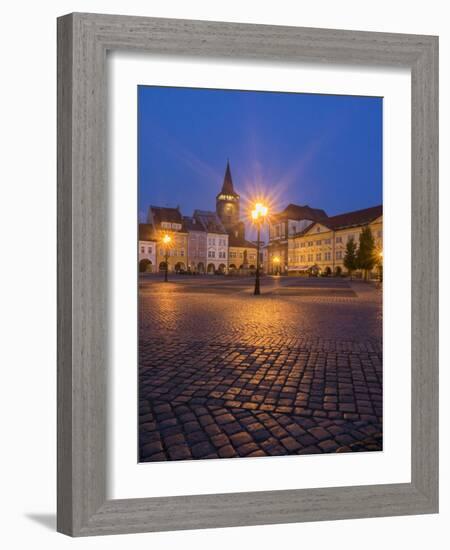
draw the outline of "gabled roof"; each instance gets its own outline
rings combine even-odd
[[[205,229],[202,224],[195,219],[195,217],[185,216],[183,216],[183,226],[184,230],[189,231],[198,231],[203,232],[206,230]]]
[[[182,224],[182,216],[178,207],[177,208],[161,207],[151,205],[149,209],[151,212],[154,225],[159,225],[163,222],[176,223]]]
[[[227,232],[216,212],[212,211],[195,210],[193,216],[203,227],[207,231],[211,233],[220,233],[227,234]]]
[[[296,220],[301,220],[322,221],[328,218],[325,210],[312,208],[308,205],[303,206],[290,203],[284,210],[279,213],[272,216],[273,219],[277,221],[281,221],[289,219]]]
[[[303,230],[296,233],[296,235],[300,236],[303,235],[307,234],[309,230],[315,226],[317,224],[319,224],[324,225],[324,226],[329,228],[329,227],[326,223],[322,222],[312,222],[306,226]]]
[[[307,225],[303,230],[296,233],[296,236],[302,236],[307,234],[315,225],[320,224],[331,230],[335,230],[364,225],[368,224],[382,216],[382,205],[377,206],[341,214],[316,222],[313,222]]]
[[[157,240],[152,224],[148,224],[140,223],[139,226],[139,240],[142,241],[155,241]]]
[[[219,194],[233,195],[237,197],[239,195],[235,192],[232,179],[229,162],[227,159],[227,164],[225,174],[221,191]]]
[[[334,230],[339,229],[343,229],[349,227],[368,224],[383,215],[382,205],[378,205],[376,206],[329,217],[325,224]]]

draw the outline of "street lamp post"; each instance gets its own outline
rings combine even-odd
[[[169,247],[172,239],[171,239],[170,235],[166,234],[165,234],[162,240],[165,246],[165,254],[164,259],[165,257],[165,267],[164,282],[168,282],[168,267]]]
[[[268,208],[260,203],[256,203],[254,209],[251,214],[254,222],[257,226],[257,252],[256,269],[255,280],[254,295],[260,295],[260,234],[261,226],[263,222],[265,217],[267,216]]]

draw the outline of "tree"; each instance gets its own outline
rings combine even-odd
[[[353,272],[357,267],[357,246],[352,236],[348,241],[347,240],[346,249],[343,262],[351,278]]]
[[[363,228],[360,234],[359,239],[359,248],[357,254],[357,268],[364,270],[364,280],[367,280],[369,271],[371,271],[375,265],[376,261],[375,248],[375,243],[372,232],[369,226]]]

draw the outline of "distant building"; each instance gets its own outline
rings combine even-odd
[[[382,205],[333,216],[319,222],[312,222],[301,230],[288,237],[288,273],[295,274],[311,270],[321,272],[326,271],[332,273],[346,270],[344,266],[344,259],[347,243],[352,237],[357,245],[359,241],[359,235],[364,227],[370,227],[375,241],[375,247],[378,254],[382,252],[383,241],[382,236]]]
[[[187,243],[188,271],[195,273],[203,274],[206,272],[207,264],[207,232],[202,223],[198,222],[195,217],[183,216],[183,227],[188,236],[187,239]]]
[[[139,272],[154,272],[156,269],[156,247],[157,241],[151,224],[139,224],[139,239],[138,250]]]
[[[283,273],[287,273],[288,269],[288,239],[303,230],[314,222],[319,222],[328,218],[324,210],[312,208],[307,205],[303,206],[293,204],[289,204],[283,211],[270,217],[269,228],[269,239],[266,256],[267,260],[266,271],[270,273],[278,272]]]
[[[183,219],[179,207],[174,208],[150,206],[148,212],[148,223],[152,225],[158,243],[157,250],[157,260],[158,270],[165,270],[165,257],[166,249],[161,243],[163,236],[166,234],[170,235],[171,241],[168,249],[169,255],[168,260],[168,267],[169,271],[174,271],[187,270],[187,263],[188,235],[183,226]]]
[[[240,272],[253,271],[256,269],[257,249],[255,244],[242,238],[238,231],[229,234],[229,273]]]
[[[195,210],[193,216],[194,220],[202,226],[206,233],[206,273],[211,274],[216,272],[226,273],[228,265],[228,234],[221,220],[216,213],[211,211]]]

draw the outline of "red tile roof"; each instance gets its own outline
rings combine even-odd
[[[146,224],[140,223],[139,226],[139,240],[142,241],[156,241],[157,239],[155,234],[153,228],[152,224]]]
[[[323,223],[333,229],[342,229],[348,227],[363,225],[370,223],[381,216],[382,216],[382,205],[372,207],[330,217]]]
[[[302,205],[296,205],[291,203],[281,212],[272,216],[273,219],[276,220],[281,221],[289,219],[296,220],[311,220],[317,222],[328,219],[325,210],[312,208],[308,205],[300,206]]]
[[[160,207],[156,206],[149,206],[153,217],[153,221],[155,226],[159,226],[162,222],[177,223],[182,224],[182,216],[180,212],[179,208]]]

